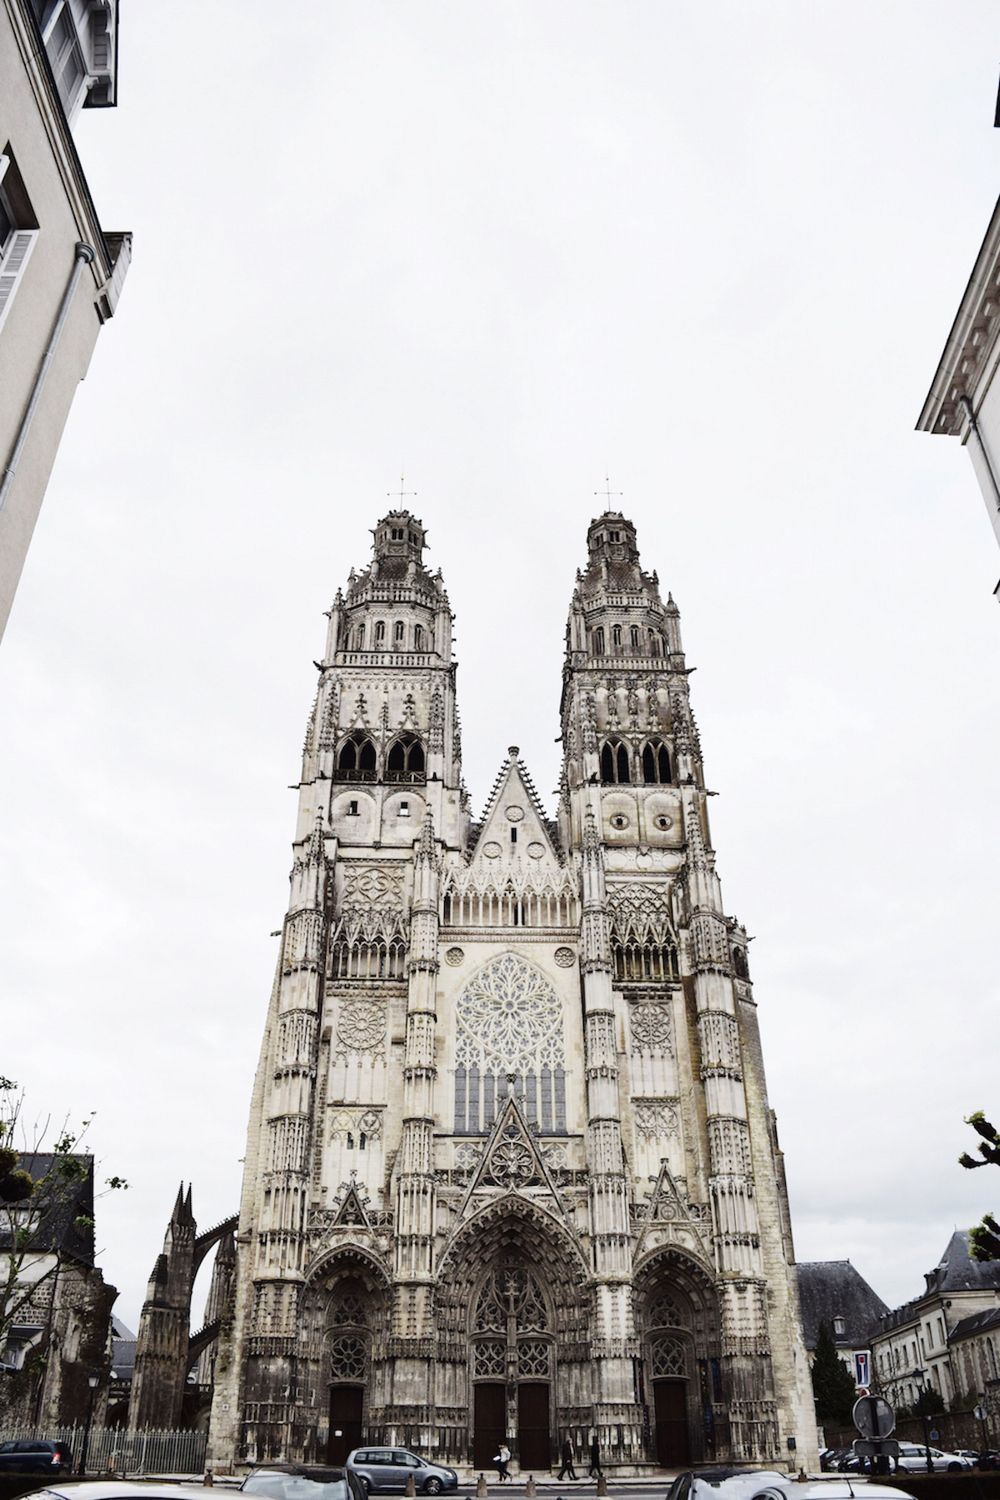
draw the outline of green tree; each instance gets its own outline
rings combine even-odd
[[[80,1152],[93,1116],[74,1129],[66,1121],[48,1146],[49,1119],[27,1126],[24,1117],[24,1097],[12,1080],[0,1076],[0,1354],[6,1348],[12,1328],[29,1310],[29,1305],[58,1269],[57,1245],[49,1243],[54,1227],[68,1220],[79,1235],[93,1231],[93,1218],[75,1210],[91,1169],[89,1156]],[[120,1176],[106,1179],[104,1192],[128,1188]]]
[[[978,1144],[980,1160],[964,1152],[958,1160],[964,1168],[973,1170],[989,1164],[1000,1165],[1000,1136],[992,1123],[987,1120],[980,1110],[967,1117],[966,1123],[970,1124],[981,1138]],[[972,1228],[969,1233],[971,1256],[981,1262],[1000,1260],[1000,1223],[991,1213],[986,1213],[980,1223]]]
[[[812,1379],[818,1419],[822,1422],[845,1427],[850,1425],[856,1394],[853,1378],[837,1351],[829,1323],[820,1323],[812,1368]]]
[[[921,1389],[913,1408],[913,1414],[918,1417],[936,1415],[945,1411],[945,1403],[939,1391],[931,1385],[926,1385]]]

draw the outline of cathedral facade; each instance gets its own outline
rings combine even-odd
[[[401,1444],[450,1463],[486,1468],[505,1436],[523,1473],[547,1470],[567,1435],[582,1452],[596,1436],[605,1466],[624,1472],[730,1458],[772,1461],[815,1454],[813,1399],[801,1334],[786,1187],[765,1085],[745,931],[722,907],[676,605],[641,566],[632,523],[609,511],[591,524],[569,611],[561,707],[563,761],[558,819],[550,821],[515,747],[509,749],[479,822],[472,820],[463,780],[451,612],[441,576],[425,568],[423,525],[403,510],[377,524],[372,561],[336,597],[304,748],[290,899],[251,1106],[234,1289],[219,1336],[209,1454],[217,1466],[274,1458],[340,1461],[359,1444]]]

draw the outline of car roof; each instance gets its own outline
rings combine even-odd
[[[131,1496],[141,1496],[143,1500],[205,1500],[205,1488],[201,1485],[172,1483],[169,1479],[157,1480],[104,1480],[71,1482],[51,1484],[33,1493],[40,1497],[44,1495],[65,1496],[69,1500],[127,1500]]]
[[[897,1487],[874,1483],[862,1477],[832,1476],[828,1479],[816,1479],[802,1482],[791,1476],[783,1476],[779,1483],[770,1483],[753,1493],[793,1497],[797,1500],[902,1500],[908,1493]]]

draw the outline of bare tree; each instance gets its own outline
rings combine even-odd
[[[50,1140],[51,1118],[28,1123],[25,1117],[23,1094],[12,1080],[0,1076],[0,1360],[8,1345],[12,1331],[37,1304],[40,1290],[58,1273],[60,1247],[69,1239],[88,1247],[93,1258],[92,1157],[82,1150],[93,1116],[87,1118],[75,1129],[65,1120]],[[123,1177],[106,1178],[103,1193],[128,1188]]]

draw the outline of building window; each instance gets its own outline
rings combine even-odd
[[[398,816],[402,818],[408,818],[410,815],[410,809],[408,801],[404,800],[400,802]]]
[[[620,625],[614,625],[612,628],[612,641],[613,649],[616,653],[621,650],[622,642],[622,629]]]
[[[38,236],[38,226],[9,146],[0,155],[0,329],[2,327],[28,263]]]
[[[833,1333],[835,1338],[841,1338],[845,1336],[846,1330],[846,1325],[844,1317],[836,1315],[833,1319]]]
[[[423,627],[419,624],[414,625],[414,635],[413,640],[414,650],[419,651],[423,649]]]
[[[376,771],[376,752],[374,743],[370,737],[359,731],[349,736],[340,747],[337,760],[337,780],[374,780]]]
[[[396,621],[394,625],[393,638],[395,645],[403,645],[405,641],[405,625],[403,621]]]
[[[643,747],[641,759],[643,772],[643,779],[646,784],[669,784],[671,780],[671,772],[669,752],[661,740],[651,740]]]
[[[355,650],[363,650],[365,642],[365,626],[363,623],[356,626],[355,637]]]
[[[348,805],[347,814],[349,816],[355,817],[359,815],[359,806],[357,800],[351,800]]]
[[[632,625],[630,628],[630,648],[633,653],[638,653],[640,649],[640,632],[638,626]]]
[[[62,105],[70,124],[74,120],[87,89],[87,70],[72,7],[68,0],[57,0],[40,23],[44,45]]]
[[[376,648],[381,648],[384,646],[386,629],[384,621],[380,620],[375,623],[374,630],[374,644]]]
[[[391,533],[391,540],[404,540],[404,530],[401,528],[392,528]]]
[[[592,634],[592,644],[593,654],[599,656],[603,656],[605,651],[605,637],[603,627],[596,627]]]
[[[600,759],[602,783],[606,785],[621,784],[628,784],[631,780],[628,749],[622,741],[606,741],[602,747]]]
[[[415,735],[405,734],[396,738],[389,747],[386,764],[387,780],[394,781],[407,781],[422,780],[425,773],[425,758],[422,743]]]

